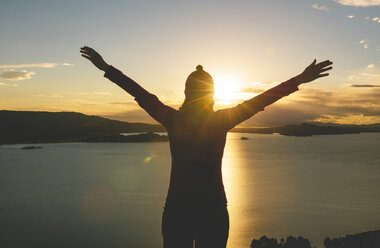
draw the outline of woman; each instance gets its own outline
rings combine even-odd
[[[226,247],[229,228],[229,221],[226,198],[222,179],[221,166],[227,132],[234,127],[281,98],[297,91],[299,85],[328,75],[327,71],[332,69],[330,60],[316,64],[316,59],[299,75],[235,107],[214,111],[213,106],[214,83],[212,77],[199,65],[187,78],[185,89],[185,100],[179,111],[164,104],[155,96],[118,70],[106,63],[103,59],[94,49],[84,46],[81,50],[82,56],[90,60],[96,67],[105,72],[104,76],[118,85],[134,97],[138,104],[151,116],[166,128],[169,136],[172,161],[170,183],[162,220],[163,248],[180,248],[195,247],[219,248]]]

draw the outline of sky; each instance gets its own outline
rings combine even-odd
[[[217,109],[233,106],[299,74],[314,58],[320,61],[328,59],[334,62],[334,67],[329,76],[300,86],[300,90],[272,105],[242,124],[242,126],[275,126],[308,121],[316,121],[346,124],[363,124],[380,123],[380,0],[326,0],[312,1],[306,0],[218,1],[143,1],[52,0],[38,1],[1,0],[0,8],[0,109],[7,110],[40,111],[72,111],[126,121],[155,123],[153,119],[141,110],[132,97],[107,79],[88,61],[80,56],[80,47],[86,45],[95,48],[108,63],[119,69],[170,106],[178,108],[184,100],[184,85],[187,77],[199,63],[213,76],[216,89],[215,100]]]

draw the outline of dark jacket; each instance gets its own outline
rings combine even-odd
[[[240,123],[248,119],[258,112],[263,111],[265,107],[284,97],[298,90],[296,82],[292,79],[282,83],[275,87],[263,93],[232,108],[228,108],[216,111],[212,111],[199,121],[194,121],[191,116],[187,115],[181,111],[172,108],[164,104],[154,95],[144,89],[131,79],[118,70],[111,66],[106,71],[105,76],[133,96],[140,106],[151,116],[166,128],[169,135],[172,163],[169,190],[166,201],[166,206],[171,205],[206,205],[215,206],[226,205],[227,201],[225,194],[221,169],[223,152],[225,145],[227,132]]]

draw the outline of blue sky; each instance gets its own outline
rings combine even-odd
[[[235,90],[249,88],[263,90],[298,74],[315,58],[320,60],[329,59],[334,62],[334,69],[329,77],[301,87],[301,91],[279,102],[245,123],[252,126],[276,125],[304,121],[324,121],[344,123],[369,123],[380,122],[380,103],[379,99],[380,71],[380,0],[322,0],[318,1],[300,0],[229,1],[14,1],[1,2],[0,17],[0,109],[63,111],[75,111],[131,121],[153,121],[134,104],[132,98],[102,77],[101,73],[79,55],[79,48],[83,45],[91,46],[100,52],[107,62],[119,68],[169,105],[176,107],[183,101],[184,83],[188,74],[199,64],[228,88],[227,84],[235,85]],[[230,100],[217,99],[218,108],[233,105],[256,94],[238,94]],[[363,85],[368,87],[352,87],[352,85]]]

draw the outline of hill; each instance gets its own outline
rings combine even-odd
[[[315,123],[302,123],[300,124],[288,125],[280,127],[256,128],[233,128],[232,132],[248,133],[271,134],[277,133],[282,135],[293,136],[304,136],[321,135],[344,134],[350,134],[368,132],[380,132],[380,124],[360,125],[341,125],[337,124]]]
[[[21,111],[8,111],[2,110],[0,113],[0,144],[29,143],[71,142],[74,142],[93,137],[113,135],[118,135],[121,133],[148,132],[162,132],[166,130],[160,125],[156,125],[141,123],[131,123],[112,120],[96,116],[91,116],[80,113],[72,112],[43,112]]]
[[[120,137],[120,133],[166,132],[165,128],[160,125],[141,123],[132,123],[113,120],[96,116],[91,116],[80,113],[72,112],[45,112],[23,111],[10,111],[2,110],[0,113],[0,144],[33,143],[77,142],[131,142],[168,141],[167,137],[157,137],[150,135],[131,137]],[[347,134],[367,132],[380,132],[380,124],[360,125],[343,125],[327,123],[305,123],[294,125],[290,125],[279,127],[257,128],[233,128],[231,132],[246,133],[272,134],[277,133],[282,135],[297,136],[327,135],[336,134]]]

